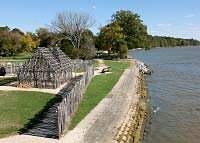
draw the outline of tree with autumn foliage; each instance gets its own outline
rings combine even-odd
[[[11,30],[9,30],[11,29],[7,26],[3,27],[0,27],[0,56],[10,56],[14,55],[18,53],[26,52],[30,52],[39,45],[39,40],[36,35],[30,32],[25,33],[20,30],[21,29],[15,28]]]

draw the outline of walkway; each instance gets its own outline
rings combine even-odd
[[[135,71],[133,67],[131,68],[126,70],[123,74],[118,82],[107,96],[107,97],[102,100],[91,112],[91,113],[86,116],[77,126],[74,130],[70,131],[66,136],[61,139],[61,142],[74,143],[111,143],[115,137],[118,132],[119,127],[121,126],[128,112],[131,105],[135,104],[139,101],[139,97],[136,95],[137,87],[138,83],[136,78],[138,73],[136,72]]]
[[[25,135],[17,135],[2,139],[0,139],[0,143],[17,143],[15,142],[24,143],[80,143],[111,143],[117,134],[119,128],[122,124],[130,107],[138,102],[139,98],[136,93],[137,85],[138,85],[136,77],[138,76],[138,72],[132,67],[126,70],[121,77],[110,93],[78,124],[73,130],[68,132],[64,137],[59,140],[37,137]]]

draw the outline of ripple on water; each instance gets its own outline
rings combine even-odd
[[[138,51],[130,52],[129,55],[134,57],[142,61],[148,65],[153,69],[154,73],[147,78],[147,82],[149,98],[149,104],[152,110],[151,110],[153,114],[150,119],[150,124],[147,125],[146,129],[147,133],[144,139],[144,143],[200,143],[200,53],[200,47],[187,47],[183,48],[174,48],[156,49],[145,52],[146,51]]]

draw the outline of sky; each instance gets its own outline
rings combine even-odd
[[[149,34],[153,35],[166,36],[170,36],[184,38],[192,38],[200,40],[200,0],[0,0],[0,26],[9,26],[11,29],[16,27],[20,29],[25,32],[33,32],[40,27],[45,27],[49,25],[54,20],[59,12],[68,11],[76,11],[81,11],[89,13],[91,17],[95,20],[95,24],[91,29],[95,35],[98,31],[99,33],[99,28],[109,23],[111,18],[112,14],[119,10],[129,10],[134,13],[138,13],[143,21],[144,24],[147,25],[147,30]]]

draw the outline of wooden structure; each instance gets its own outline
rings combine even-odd
[[[76,111],[81,100],[82,99],[85,88],[88,83],[92,78],[94,75],[94,62],[92,61],[84,61],[86,62],[82,62],[82,66],[86,68],[86,72],[82,75],[78,76],[74,82],[71,83],[71,86],[67,85],[62,89],[60,94],[62,97],[62,101],[58,104],[57,109],[58,118],[57,122],[58,126],[58,137],[62,137],[61,136],[68,127],[71,120]]]
[[[6,62],[8,63],[0,63],[0,68],[5,68],[5,71],[6,75],[4,76],[17,76],[17,72],[20,66],[21,67],[23,63],[23,61],[20,62],[14,63]]]
[[[64,132],[68,127],[72,118],[76,111],[81,100],[83,96],[83,94],[88,83],[92,78],[94,74],[94,62],[92,61],[75,61],[77,68],[85,68],[85,72],[82,74],[78,76],[72,78],[59,92],[55,97],[51,103],[52,104],[45,113],[46,113],[44,117],[41,119],[39,119],[40,122],[30,129],[25,134],[36,136],[52,138],[58,138],[62,136]],[[55,100],[56,97],[59,100]]]
[[[64,54],[60,48],[56,47],[50,48],[40,47],[35,50],[35,51],[33,55],[19,68],[17,75],[18,79],[18,83],[23,85],[24,84],[31,86],[29,87],[42,88],[56,88],[68,81],[72,78],[72,63],[70,59]]]

